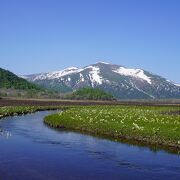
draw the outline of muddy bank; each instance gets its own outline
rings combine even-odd
[[[46,106],[73,106],[80,105],[84,106],[89,105],[128,105],[147,106],[171,106],[180,107],[180,100],[163,100],[158,101],[146,100],[135,100],[127,101],[129,100],[110,101],[91,101],[85,100],[87,101],[77,100],[62,100],[42,99],[44,100],[36,99],[20,99],[2,98],[4,99],[0,99],[0,107],[5,106]]]

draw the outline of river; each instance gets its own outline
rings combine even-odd
[[[141,147],[133,145],[125,144],[78,133],[57,130],[47,127],[43,122],[43,118],[47,115],[53,113],[53,111],[44,111],[22,116],[11,117],[7,117],[0,120],[0,179],[23,179],[55,179],[68,180],[81,179],[86,180],[90,179],[95,180],[102,180],[137,179],[180,179],[180,155],[170,154],[162,150],[156,151],[152,151],[147,147]]]

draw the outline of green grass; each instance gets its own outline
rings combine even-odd
[[[105,100],[103,101],[110,100],[115,100],[115,97],[109,93],[106,92],[100,89],[96,88],[85,87],[80,89],[79,89],[70,94],[66,95],[65,98],[66,99],[72,99],[87,100]]]
[[[161,145],[178,149],[180,149],[180,115],[177,113],[180,111],[180,107],[167,107],[125,106],[116,106],[76,106],[77,107],[63,106],[54,107],[48,106],[20,106],[0,107],[0,118],[7,116],[17,115],[31,113],[44,110],[61,109],[65,111],[57,114],[50,115],[45,118],[45,123],[53,127],[58,128],[65,128],[68,130],[75,130],[96,135],[105,136],[109,138],[113,138],[115,140],[123,140],[123,139],[135,141],[142,142],[146,144],[152,144]]]
[[[180,148],[180,115],[177,113],[167,113],[170,112],[175,112],[180,110],[180,107],[156,107],[134,106],[93,106],[89,107],[74,107],[66,110],[60,113],[47,116],[44,121],[49,125],[56,128],[65,128],[69,130],[75,130],[96,135],[105,136],[115,139],[124,139],[133,140],[149,144],[154,144],[167,146],[176,148]]]
[[[38,111],[49,110],[62,109],[66,109],[65,105],[64,107],[58,106],[57,107],[53,106],[8,106],[6,107],[0,107],[0,118],[8,116],[19,115],[30,113],[32,113]]]

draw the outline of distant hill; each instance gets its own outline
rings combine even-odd
[[[90,88],[86,87],[88,88],[83,88],[79,89],[71,94],[66,95],[65,98],[70,99],[74,99],[89,100],[115,100],[114,96],[109,93],[107,93],[102,90],[95,88],[96,89]]]
[[[29,89],[28,90],[32,89],[37,90],[41,90],[43,89],[39,86],[35,84],[31,83],[24,79],[19,77],[11,72],[7,70],[5,70],[1,68],[0,69],[0,88],[7,88],[7,89],[11,88],[25,90]]]
[[[179,85],[160,76],[147,71],[142,69],[130,68],[125,67],[120,65],[106,63],[104,62],[100,62],[98,63],[89,65],[81,68],[71,67],[63,70],[46,73],[35,74],[31,75],[23,76],[25,78],[29,81],[43,86],[43,87],[56,90],[60,92],[72,92],[78,89],[85,87],[98,88],[103,90],[112,94],[116,97],[120,99],[157,99],[176,98],[180,98],[180,85]]]
[[[28,81],[24,79],[19,77],[13,73],[7,70],[0,68],[0,96],[17,96],[22,97],[20,96],[29,97],[35,97],[44,96],[48,96],[52,93],[43,88],[36,84],[29,82]]]

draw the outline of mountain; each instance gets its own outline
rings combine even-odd
[[[114,95],[115,97],[125,99],[143,99],[149,98],[153,99],[158,98],[180,98],[180,86],[171,82],[164,78],[160,76],[141,69],[132,69],[119,65],[111,64],[103,62],[98,63],[94,64],[81,68],[72,67],[59,71],[22,76],[29,81],[40,85],[47,88],[56,90],[60,92],[71,92],[80,88],[86,87],[99,88]]]
[[[42,95],[46,95],[49,94],[49,91],[48,91],[36,84],[29,82],[26,80],[20,77],[19,77],[11,72],[7,70],[0,68],[0,96],[16,96],[33,97],[38,97]]]

